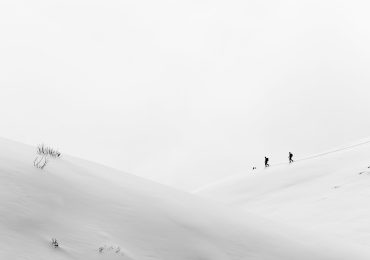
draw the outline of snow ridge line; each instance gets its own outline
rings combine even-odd
[[[320,153],[301,158],[301,159],[294,160],[293,165],[295,162],[299,162],[308,160],[324,156],[330,154],[339,152],[370,143],[370,139],[362,142],[340,148],[339,148],[325,152]],[[231,179],[244,176],[246,174],[242,173],[244,174],[239,174],[220,179],[216,181],[197,188],[192,191],[192,193],[197,193],[210,187]],[[287,162],[277,162],[279,163],[270,164],[272,165],[262,170],[269,169],[267,168],[278,166],[290,164]]]
[[[293,161],[296,162],[304,161],[316,158],[321,157],[326,155],[335,153],[350,149],[356,147],[364,145],[370,143],[370,140],[365,141],[360,143],[358,143],[344,147],[329,151],[316,154],[301,158]],[[280,162],[278,163],[272,164],[270,167],[282,165],[289,164],[285,162]]]

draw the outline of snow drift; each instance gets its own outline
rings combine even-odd
[[[243,175],[235,176],[209,185],[195,192],[196,194],[219,201],[235,208],[247,210],[274,220],[280,223],[284,223],[321,234],[330,235],[350,243],[358,244],[370,251],[370,140],[365,140],[359,143],[350,145],[330,151],[300,159],[292,164],[285,163],[279,163],[268,168],[252,171]]]
[[[259,216],[221,205],[195,195],[184,193],[107,167],[64,155],[60,158],[50,161],[43,170],[34,167],[32,163],[36,155],[35,148],[5,140],[0,140],[0,259],[36,259],[40,260],[79,259],[83,260],[106,259],[141,260],[302,260],[329,260],[369,259],[367,252],[359,247],[344,244],[310,232],[302,232],[293,227],[277,224]],[[316,173],[308,179],[300,171],[305,164],[297,164],[291,167],[300,177],[289,186],[281,181],[273,184],[274,179],[288,178],[290,172],[283,173],[281,178],[273,177],[273,170],[265,173],[265,180],[271,179],[267,187],[260,181],[254,184],[261,184],[260,189],[241,186],[234,194],[244,194],[242,202],[249,201],[257,210],[264,200],[287,205],[292,203],[287,194],[272,198],[267,194],[278,188],[292,189],[301,183],[311,183],[323,175]],[[56,248],[51,246],[51,238],[57,238],[60,247]],[[369,178],[366,173],[359,175],[357,171],[352,178]],[[296,192],[295,196],[303,194],[309,188]],[[342,189],[328,189],[327,193],[340,191]],[[344,185],[336,182],[330,185]],[[305,197],[305,201],[310,201],[310,197]],[[257,180],[256,175],[249,178]]]

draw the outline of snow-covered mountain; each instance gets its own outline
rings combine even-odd
[[[276,215],[270,214],[263,217],[216,203],[196,195],[189,194],[112,169],[96,164],[64,155],[57,159],[51,159],[43,170],[33,167],[33,161],[36,155],[35,147],[0,139],[0,259],[36,259],[40,260],[77,259],[85,260],[102,259],[148,260],[278,260],[329,260],[368,259],[369,255],[364,248],[334,240],[319,233],[302,231],[291,226],[268,220]],[[272,198],[265,195],[266,200],[277,201],[281,205],[289,205],[296,201],[311,201],[312,195],[306,194],[303,199],[298,198],[310,189],[319,197],[317,191],[321,189],[328,183],[323,173],[314,171],[310,179],[298,170],[310,162],[293,164],[287,173],[276,169],[275,175],[281,174],[281,178],[265,178],[267,183],[259,182],[260,188],[254,186],[248,191],[248,184],[233,194],[257,197],[250,203],[257,212],[264,212],[273,206],[266,204],[265,211],[262,210],[260,194],[266,194],[271,190],[280,189],[282,193],[289,187],[276,180],[285,179],[288,184],[289,173],[298,175],[290,186],[302,184],[306,188],[296,191],[295,200],[279,196]],[[349,172],[346,183],[340,182],[331,183],[327,191],[327,205],[335,192],[343,192],[342,196],[349,194],[356,178],[360,180],[355,191],[358,196],[365,193],[367,173],[359,174],[360,169],[353,173]],[[313,181],[321,178],[325,180],[318,188],[312,188]],[[59,243],[59,248],[51,247],[51,238],[56,238]],[[366,216],[364,208],[356,211],[356,217]],[[272,167],[260,176],[272,176],[274,171]],[[366,223],[366,219],[353,219],[359,225]],[[304,207],[302,202],[295,214],[300,215]],[[350,205],[352,209],[362,201],[357,201]],[[327,210],[340,206],[334,203]],[[249,178],[257,180],[256,175]],[[343,170],[342,175],[348,174]],[[339,188],[333,189],[336,184]]]
[[[194,192],[199,195],[217,200],[235,208],[247,210],[267,218],[321,234],[329,235],[351,243],[355,243],[362,246],[370,251],[370,140],[363,140],[362,142],[304,158],[298,158],[293,164],[279,163],[266,169],[258,169],[245,174],[231,177],[206,186]]]

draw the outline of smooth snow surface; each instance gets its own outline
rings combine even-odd
[[[208,190],[207,195],[216,194],[224,196],[263,215],[263,217],[204,199],[199,196],[185,193],[121,172],[96,164],[64,155],[58,159],[51,159],[48,165],[42,170],[35,168],[32,163],[36,155],[35,148],[0,139],[0,259],[58,260],[63,259],[89,260],[103,259],[144,260],[335,260],[370,259],[366,247],[354,245],[343,240],[334,238],[335,232],[351,235],[350,240],[357,234],[362,234],[357,240],[369,241],[368,230],[353,231],[367,226],[369,216],[366,203],[370,176],[367,171],[366,154],[360,153],[361,160],[343,154],[314,163],[306,162],[260,172],[256,172],[236,184],[231,182],[221,189]],[[278,221],[287,219],[295,223],[306,223],[318,232],[304,231]],[[55,249],[51,245],[51,238],[56,238],[61,247]]]
[[[266,169],[258,169],[245,174],[232,177],[207,186],[196,191],[198,195],[220,201],[234,208],[243,209],[276,221],[280,223],[286,223],[318,234],[329,235],[343,241],[347,244],[355,244],[362,246],[365,250],[370,251],[370,141],[366,140],[362,142],[319,154],[299,159],[292,164],[284,163],[279,163]]]

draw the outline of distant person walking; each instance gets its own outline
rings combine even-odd
[[[268,162],[269,162],[269,158],[265,156],[265,168],[269,167],[270,166]]]
[[[293,155],[290,151],[289,153],[289,163],[290,163],[294,162],[292,158],[293,158]]]

